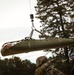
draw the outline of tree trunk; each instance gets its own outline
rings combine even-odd
[[[58,13],[60,17],[61,26],[63,33],[63,38],[67,38],[64,27],[64,23],[63,23],[61,10],[59,10]],[[68,51],[67,47],[64,48],[65,58],[67,59],[67,63],[69,63],[69,60]],[[57,0],[57,4],[59,8],[58,0]]]

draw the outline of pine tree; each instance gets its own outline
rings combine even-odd
[[[74,20],[74,1],[72,0],[37,0],[37,6],[35,7],[36,11],[36,18],[40,19],[40,21],[42,25],[42,27],[43,27],[41,31],[44,33],[46,33],[47,32],[50,36],[55,37],[68,38],[72,38],[74,36],[73,32],[74,34],[74,26],[73,28]],[[65,53],[65,57],[67,60],[68,63],[69,61],[69,53],[71,53],[74,49],[71,47],[66,47],[64,48],[59,49],[59,48],[54,51],[55,52],[57,52],[57,54],[59,50],[61,52],[58,53],[63,54],[64,55]]]

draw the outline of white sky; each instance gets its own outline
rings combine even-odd
[[[32,13],[35,14],[35,10],[34,7],[36,4],[36,0],[0,0],[0,47],[6,42],[20,40],[28,36],[29,36],[29,35],[31,31],[31,23],[30,16],[28,16]],[[42,52],[35,52],[20,54],[20,57],[23,58],[28,58],[33,60],[34,59],[38,56],[42,54],[43,56],[45,53],[41,51]],[[34,23],[36,28],[39,29],[40,27],[40,25],[39,20],[35,19],[34,18]],[[33,36],[34,38],[38,38],[38,34],[35,32]],[[1,58],[3,58],[2,55]]]
[[[21,39],[25,37],[29,36],[29,35],[31,31],[31,22],[29,14],[30,15],[31,14],[30,7],[30,2],[31,4],[31,9],[33,13],[34,14],[35,14],[35,10],[34,7],[36,4],[36,0],[31,1],[33,0],[0,0],[0,43],[3,42],[14,40],[17,40],[21,38]],[[39,21],[35,20],[35,24],[37,25],[35,25],[38,29],[40,25],[39,26]]]

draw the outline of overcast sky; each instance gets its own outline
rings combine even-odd
[[[32,13],[35,14],[35,10],[34,7],[36,4],[36,0],[0,0],[0,49],[2,45],[6,42],[20,40],[28,36],[29,36],[29,35],[31,31],[31,23],[30,16],[28,16]],[[42,52],[33,52],[24,54],[20,54],[20,57],[23,58],[27,58],[32,60],[36,58],[38,54],[39,55],[44,55],[45,53],[41,51]],[[35,19],[34,18],[34,23],[36,28],[39,29],[40,27],[40,25],[39,20]],[[35,32],[33,36],[33,38],[38,38],[38,33]],[[1,58],[3,58],[2,55]]]
[[[31,1],[33,0],[0,0],[0,43],[3,42],[14,40],[22,38],[29,36],[29,35],[31,31],[31,23],[30,16],[28,16],[32,13],[35,14],[35,10],[34,7],[36,4],[36,0]],[[39,20],[38,22],[35,18],[35,25],[38,29],[40,25],[39,24]],[[30,9],[31,7],[31,11]]]
[[[35,10],[34,7],[36,4],[36,0],[31,1],[33,0],[0,0],[0,39],[1,43],[3,41],[15,40],[15,38],[16,36],[16,39],[23,38],[24,38],[24,37],[29,35],[31,31],[31,23],[29,15],[32,13],[35,14]],[[35,26],[39,28],[40,24],[39,26],[39,20],[38,22],[35,18]]]

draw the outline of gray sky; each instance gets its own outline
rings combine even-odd
[[[29,15],[32,13],[35,14],[35,10],[34,7],[36,4],[36,0],[31,1],[33,0],[0,0],[0,47],[6,42],[20,40],[28,36],[29,36],[29,35],[31,31],[31,23]],[[36,58],[41,55],[44,55],[45,53],[41,51],[39,52],[34,52],[28,53],[20,54],[20,58],[27,58],[33,61],[34,62],[35,62],[35,58]],[[35,27],[39,30],[40,26],[39,20],[35,19],[34,20]],[[38,38],[38,36],[39,34],[35,32],[33,36],[33,38]],[[1,55],[1,58],[9,58],[7,57],[2,57]],[[17,56],[19,56],[18,54]]]
[[[8,41],[21,39],[27,36],[29,36],[29,35],[31,31],[31,23],[29,15],[32,13],[35,14],[35,10],[34,7],[36,4],[36,0],[31,1],[33,0],[0,0],[0,43],[5,42],[7,41],[8,43]],[[39,20],[38,22],[35,18],[35,22],[34,22],[36,27],[39,28],[40,24],[39,26]],[[0,45],[1,47],[1,43]]]

